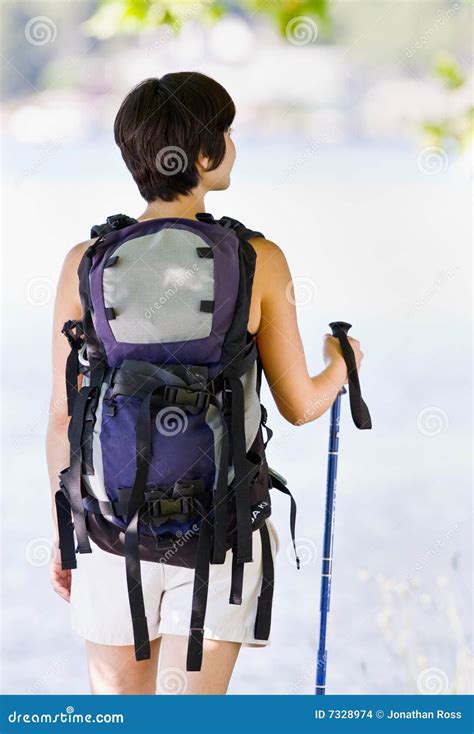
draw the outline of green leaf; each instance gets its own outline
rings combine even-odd
[[[438,57],[435,67],[435,73],[445,85],[449,89],[453,90],[459,88],[465,83],[465,79],[455,59],[448,54],[444,53]]]

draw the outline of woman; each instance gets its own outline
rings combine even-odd
[[[193,220],[204,211],[207,192],[228,189],[236,154],[230,131],[235,112],[233,101],[221,85],[201,74],[182,72],[144,81],[125,98],[115,121],[115,140],[147,206],[138,221],[169,217]],[[71,582],[71,571],[63,571],[58,556],[51,563],[51,581],[56,592],[71,604],[73,628],[86,640],[91,691],[98,694],[154,694],[160,688],[169,688],[168,674],[172,677],[184,670],[193,571],[168,565],[164,572],[160,564],[144,563],[145,592],[152,643],[150,660],[135,662],[122,559],[94,547],[92,555],[81,557]],[[299,425],[317,419],[329,408],[348,376],[337,339],[326,334],[322,350],[326,367],[318,376],[309,376],[297,323],[290,274],[284,254],[276,244],[259,236],[250,240],[257,256],[248,327],[256,342],[264,370],[279,412],[292,424]],[[210,598],[204,645],[204,661],[201,671],[178,675],[177,692],[191,694],[225,694],[241,645],[254,643],[248,621],[255,616],[256,590],[261,582],[261,558],[257,550],[245,576],[243,604],[231,607],[227,602],[231,562],[211,567],[210,586],[216,590]],[[65,259],[57,292],[53,334],[53,387],[47,443],[48,464],[53,494],[57,488],[57,474],[68,462],[69,447],[67,437],[68,418],[64,395],[64,375],[69,346],[60,332],[67,319],[81,319],[77,267],[86,249],[92,244],[91,239],[72,248]],[[358,341],[350,337],[358,368],[363,357]],[[275,554],[277,542],[273,533],[272,548]],[[57,521],[53,510],[53,521],[57,536]]]

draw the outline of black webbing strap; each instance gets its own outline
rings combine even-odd
[[[344,322],[333,322],[329,324],[335,337],[339,339],[342,353],[347,368],[349,389],[349,396],[351,412],[354,423],[358,429],[372,429],[371,417],[367,406],[362,397],[357,367],[354,354],[348,339],[347,332],[352,326]]]
[[[129,601],[131,613],[134,639],[135,655],[137,661],[149,659],[151,654],[149,637],[142,586],[139,550],[139,510],[137,510],[127,526],[125,533],[124,551],[126,566],[126,575]]]
[[[125,532],[124,554],[125,554],[128,595],[133,627],[135,654],[137,660],[150,659],[150,645],[141,578],[139,547],[139,521],[140,509],[145,500],[145,489],[149,470],[151,449],[151,404],[152,396],[163,387],[154,387],[144,399],[140,406],[136,427],[136,471],[134,483],[129,499],[127,509],[127,526]]]
[[[82,338],[83,334],[82,321],[70,320],[63,325],[62,332],[66,337],[71,348],[66,361],[65,376],[66,384],[67,406],[69,417],[73,414],[74,403],[78,393],[79,361],[78,355],[83,343]]]
[[[85,415],[88,407],[89,401],[98,388],[94,385],[89,385],[81,389],[76,398],[74,411],[69,428],[70,454],[70,468],[68,473],[66,486],[74,520],[74,527],[78,545],[78,553],[91,553],[86,524],[82,496],[82,484],[81,480],[82,468],[82,435]]]
[[[253,340],[250,345],[246,345],[245,350],[247,353],[242,356],[235,357],[224,370],[223,376],[240,377],[247,373],[255,361],[258,361],[258,348]],[[220,387],[218,378],[216,378],[215,383],[218,389]]]
[[[231,587],[230,591],[229,604],[240,605],[242,604],[243,580],[245,564],[238,563],[236,549],[234,546],[232,553]]]
[[[223,216],[216,222],[220,225],[227,228],[232,229],[236,232],[237,236],[245,240],[257,237],[264,238],[264,234],[258,231],[253,230],[249,229],[238,220],[227,216]]]
[[[228,471],[229,449],[229,440],[228,427],[223,413],[223,409],[215,398],[211,396],[210,403],[218,408],[221,427],[221,434],[219,463],[217,467],[217,478],[214,499],[213,516],[214,514],[213,529],[213,537],[212,564],[221,564],[225,562],[227,549],[228,495]]]
[[[300,570],[300,560],[298,556],[296,545],[296,521],[297,507],[296,502],[290,491],[284,482],[278,478],[274,472],[270,469],[269,474],[271,483],[271,487],[277,489],[288,496],[290,499],[290,531],[295,557],[297,569]]]
[[[205,615],[207,606],[212,529],[207,517],[202,517],[196,559],[190,626],[187,655],[187,671],[200,671],[202,663]]]
[[[234,486],[237,520],[237,553],[238,563],[252,562],[252,518],[249,486],[251,473],[253,466],[247,461],[246,454],[244,389],[242,383],[239,378],[227,377],[228,382],[231,392],[231,438],[233,450],[233,464],[235,473]]]
[[[127,519],[131,520],[142,505],[145,499],[144,494],[147,481],[150,462],[151,450],[151,404],[153,395],[157,392],[163,390],[162,386],[158,387],[154,387],[144,399],[141,404],[139,410],[136,427],[136,470],[134,482],[128,505]]]
[[[58,525],[59,543],[62,570],[74,569],[77,567],[74,538],[74,528],[71,515],[71,507],[68,499],[60,488],[55,494],[55,502]]]
[[[262,585],[258,602],[254,633],[255,639],[262,640],[268,640],[270,632],[272,605],[274,586],[274,566],[269,532],[266,523],[260,529],[262,552]]]
[[[265,428],[267,435],[266,441],[263,442],[263,447],[265,450],[267,446],[273,435],[273,431],[267,424],[268,415],[265,406],[261,403],[261,425]]]

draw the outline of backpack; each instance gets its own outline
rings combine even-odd
[[[272,433],[259,397],[263,369],[254,340],[247,328],[256,254],[248,239],[263,235],[226,216],[217,221],[209,214],[199,214],[197,220],[165,218],[139,222],[122,214],[109,217],[106,224],[92,227],[91,237],[98,237],[85,253],[78,268],[82,321],[67,321],[62,330],[72,347],[65,366],[69,416],[70,465],[59,474],[59,488],[55,496],[62,569],[76,568],[76,553],[91,553],[90,539],[105,551],[124,557],[137,661],[151,657],[139,562],[145,560],[195,569],[186,670],[199,671],[201,664],[210,564],[223,564],[228,550],[232,549],[230,604],[241,604],[245,564],[252,561],[252,539],[255,532],[261,535],[263,576],[254,630],[256,640],[269,639],[274,573],[267,519],[271,515],[270,487],[276,488],[291,497],[290,527],[295,554],[296,506],[283,478],[267,466],[265,450]]]

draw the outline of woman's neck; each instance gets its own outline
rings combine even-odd
[[[182,218],[195,219],[197,214],[205,211],[204,194],[196,195],[183,196],[173,201],[169,202],[157,199],[149,203],[143,213],[138,220],[172,217],[170,218]]]

